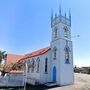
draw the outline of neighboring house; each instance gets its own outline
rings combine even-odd
[[[69,11],[69,18],[66,17],[66,13],[65,16],[62,16],[61,14],[61,10],[59,10],[59,16],[55,15],[55,19],[53,16],[53,14],[52,12],[51,19],[52,36],[50,44],[50,46],[46,48],[39,50],[29,54],[27,54],[21,59],[19,60],[23,62],[23,63],[27,63],[29,66],[29,62],[31,64],[32,62],[32,67],[29,67],[28,65],[27,75],[27,83],[32,84],[44,84],[50,82],[54,82],[58,85],[62,86],[63,85],[67,85],[72,84],[74,83],[74,79],[73,62],[73,50],[71,36],[71,15]]]
[[[12,66],[20,60],[23,56],[22,55],[10,54],[6,54],[2,62],[2,64],[0,68],[0,72],[5,72],[4,73],[5,75],[5,73],[10,71]],[[0,74],[1,76],[1,73]]]
[[[6,54],[4,63],[11,64],[15,64],[13,63],[19,62],[17,61],[23,57],[23,55],[10,54]]]

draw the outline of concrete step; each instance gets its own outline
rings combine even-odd
[[[49,82],[45,84],[45,86],[52,87],[53,86],[57,86],[57,83],[55,82]]]

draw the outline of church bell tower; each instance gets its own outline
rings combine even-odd
[[[52,81],[57,83],[59,85],[64,85],[73,84],[74,80],[73,64],[73,50],[72,46],[71,33],[71,14],[69,9],[69,17],[66,16],[66,12],[65,15],[62,15],[61,11],[61,7],[59,7],[59,15],[55,14],[55,16],[53,16],[53,12],[52,10],[51,16],[51,20],[52,36],[51,43],[52,59],[52,74],[51,72]]]

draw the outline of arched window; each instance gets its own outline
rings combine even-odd
[[[35,72],[39,73],[39,68],[40,64],[39,66],[40,62],[40,58],[38,57],[36,61],[37,63],[37,71]]]
[[[34,72],[35,60],[33,58],[31,62],[32,62],[32,68],[31,72]]]
[[[54,34],[55,38],[57,38],[57,30],[58,30],[56,26],[54,30],[55,36]]]
[[[47,73],[47,71],[48,59],[46,57],[45,62],[45,73]]]
[[[27,60],[28,68],[27,72],[31,71],[30,70],[30,59]]]
[[[65,63],[67,64],[71,63],[69,61],[69,54],[70,50],[67,44],[65,47]]]
[[[56,60],[57,54],[57,48],[55,46],[53,49],[53,55],[54,53],[53,57],[55,58],[52,59]]]
[[[66,27],[64,27],[64,35],[67,39],[68,35],[68,28]]]

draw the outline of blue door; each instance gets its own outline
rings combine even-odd
[[[53,81],[56,82],[56,67],[54,65],[53,72]]]

